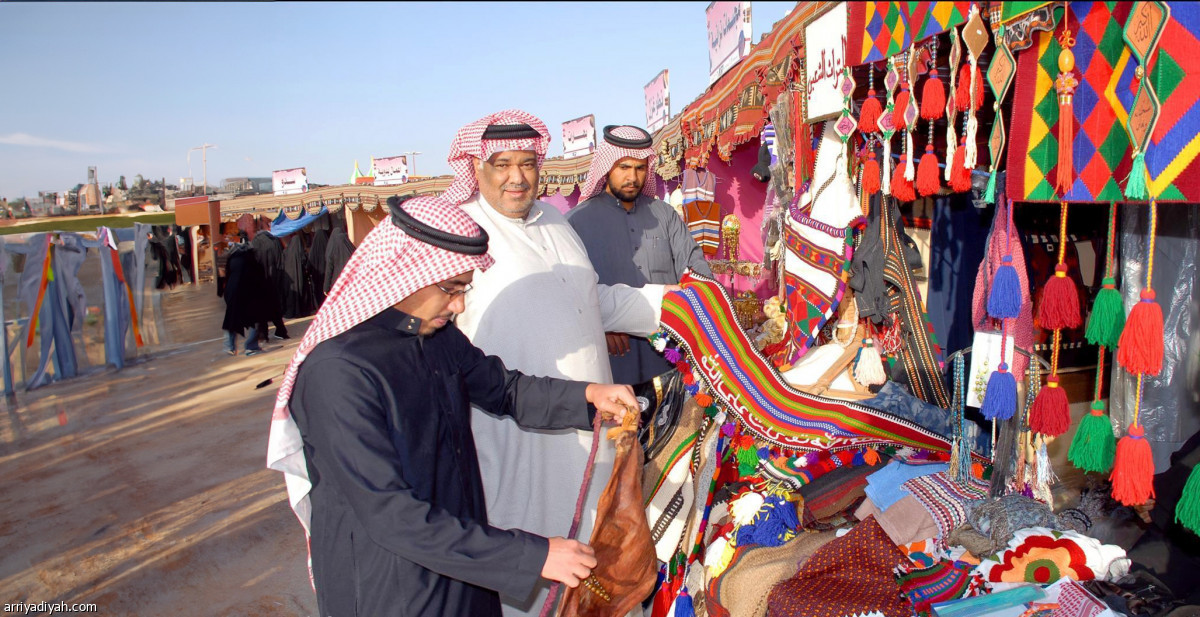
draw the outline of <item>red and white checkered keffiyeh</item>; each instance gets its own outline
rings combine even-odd
[[[476,269],[485,270],[494,262],[489,255],[466,255],[439,248],[410,236],[386,218],[367,235],[348,261],[306,333],[286,370],[275,402],[268,444],[267,467],[283,472],[292,507],[308,534],[311,511],[308,496],[311,487],[303,452],[303,442],[297,425],[289,410],[289,403],[300,366],[318,344],[347,331],[399,302],[421,288]],[[401,207],[418,221],[458,236],[479,237],[483,232],[473,219],[458,207],[439,197],[417,197],[404,202]]]
[[[632,149],[618,146],[601,139],[590,165],[588,176],[581,190],[580,202],[589,199],[603,191],[607,177],[616,162],[625,157],[646,160],[648,169],[646,181],[640,193],[655,198],[656,184],[655,170],[656,156],[652,148]],[[646,135],[638,128],[627,126],[618,126],[611,131],[615,136],[630,139],[641,139]]]
[[[454,204],[461,204],[471,198],[478,189],[475,172],[471,162],[472,157],[487,161],[494,153],[506,151],[532,151],[536,153],[539,169],[544,161],[551,137],[546,125],[538,118],[523,111],[511,109],[486,116],[461,128],[454,137],[447,160],[455,175],[455,180],[441,196]],[[512,125],[527,124],[543,136],[539,139],[530,138],[514,139],[482,139],[483,134],[489,125]]]

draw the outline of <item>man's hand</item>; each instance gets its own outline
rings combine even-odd
[[[619,333],[606,333],[605,335],[609,354],[617,356],[622,356],[629,352],[630,348],[629,343],[629,338],[627,334]]]
[[[541,572],[541,576],[546,579],[563,583],[571,588],[577,587],[581,581],[591,575],[591,571],[597,564],[594,551],[590,546],[577,541],[559,537],[549,538],[549,551]]]
[[[640,412],[640,407],[630,385],[598,384],[594,383],[587,386],[586,395],[587,401],[595,406],[604,419],[621,423],[624,419],[627,407],[635,413]]]

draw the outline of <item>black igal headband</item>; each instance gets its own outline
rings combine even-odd
[[[610,125],[603,128],[603,137],[606,142],[615,146],[630,149],[643,149],[652,147],[653,142],[650,134],[642,128],[628,125],[625,126],[635,129],[644,135],[640,138],[626,138],[615,135],[612,130],[623,127],[615,125]]]
[[[489,237],[484,229],[480,229],[481,236],[460,236],[437,229],[416,219],[402,208],[402,204],[413,197],[411,194],[404,196],[392,196],[387,199],[387,204],[390,210],[392,223],[408,235],[420,241],[442,249],[457,253],[469,255],[481,255],[487,253]]]
[[[527,124],[514,124],[512,125],[488,125],[482,135],[482,139],[493,140],[509,140],[530,138],[539,139],[543,136],[534,128]]]

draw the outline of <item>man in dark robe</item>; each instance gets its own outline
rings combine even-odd
[[[233,244],[228,250],[225,263],[226,275],[225,286],[219,290],[227,304],[222,326],[226,333],[225,350],[229,355],[237,355],[237,344],[236,337],[245,333],[246,338],[244,349],[246,355],[253,355],[260,352],[257,334],[257,324],[262,318],[261,312],[266,289],[264,276],[249,244],[243,242]]]
[[[635,126],[608,126],[593,158],[587,179],[581,189],[581,202],[568,215],[568,221],[580,238],[602,285],[626,284],[632,287],[642,287],[648,284],[676,285],[688,269],[711,278],[712,272],[701,250],[674,209],[656,196],[654,169],[656,158],[650,134]],[[651,345],[647,339],[616,332],[606,332],[606,338],[614,383],[643,383],[674,368]]]
[[[338,277],[356,249],[349,239],[345,229],[335,226],[329,237],[325,255],[324,292],[328,295]]]
[[[286,286],[283,269],[283,247],[280,239],[267,231],[258,231],[251,242],[255,257],[263,271],[269,293],[263,294],[266,304],[263,308],[263,317],[258,326],[259,340],[264,341],[268,340],[268,321],[275,326],[275,336],[281,339],[290,338],[283,320],[283,308],[282,303]]]
[[[529,593],[542,577],[577,586],[596,564],[592,549],[578,542],[489,526],[470,419],[472,403],[537,429],[590,428],[595,412],[618,419],[635,400],[630,387],[531,377],[505,369],[502,361],[475,348],[451,321],[461,311],[475,271],[488,269],[487,236],[462,210],[435,196],[390,202],[392,217],[372,230],[351,259],[301,342],[277,396],[268,448],[268,467],[285,472],[291,504],[310,535],[312,570],[321,615],[425,615],[500,616],[499,592],[518,597]]]

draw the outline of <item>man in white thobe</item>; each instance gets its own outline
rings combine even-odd
[[[514,109],[487,116],[459,130],[448,158],[457,179],[443,196],[462,207],[488,234],[495,265],[485,272],[477,272],[465,308],[455,322],[476,346],[503,359],[508,367],[533,375],[612,383],[605,332],[622,332],[643,337],[657,330],[665,285],[651,285],[638,289],[623,285],[601,286],[581,240],[557,208],[535,200],[539,171],[550,137],[545,125],[532,115]],[[520,528],[537,534],[566,535],[570,527],[591,444],[592,433],[578,430],[552,431],[529,430],[475,408],[472,420],[490,523],[499,528]],[[611,473],[615,450],[602,438],[577,538],[588,541],[599,497]],[[502,598],[504,615],[537,615],[549,589],[544,585],[526,598]]]

